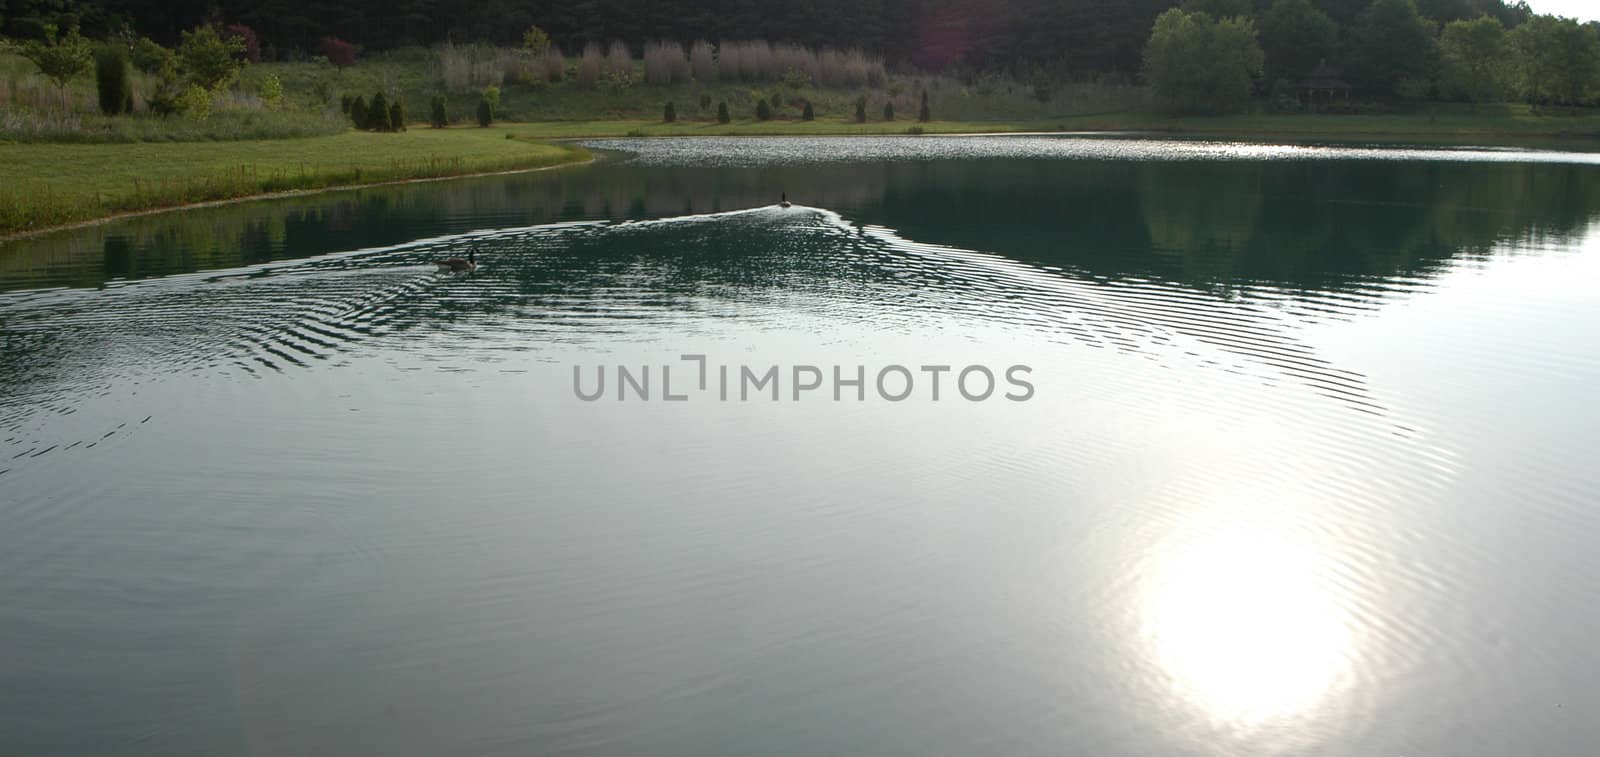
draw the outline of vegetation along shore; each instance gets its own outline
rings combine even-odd
[[[92,2],[18,0],[0,19],[0,234],[45,228],[128,212],[276,192],[543,167],[588,159],[581,147],[548,141],[580,137],[1134,131],[1237,138],[1511,144],[1551,138],[1583,150],[1600,144],[1600,24],[1540,15],[1500,0],[1202,0],[1099,4],[1085,0],[995,0],[970,19],[911,12],[927,28],[897,29],[897,17],[873,6],[834,9],[842,25],[831,38],[801,24],[784,33],[739,17],[698,29],[688,22],[629,24],[620,19],[576,21],[535,1],[490,24],[468,11],[403,25],[361,23],[384,13],[347,16],[329,6],[289,27],[249,3],[224,2],[193,16],[130,0],[115,14]]]

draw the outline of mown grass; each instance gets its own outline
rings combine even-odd
[[[16,233],[128,212],[280,192],[543,167],[586,160],[589,154],[578,146],[534,143],[504,129],[453,128],[444,130],[418,129],[398,134],[349,132],[335,136],[290,140],[195,143],[83,144],[0,144],[0,234]]]

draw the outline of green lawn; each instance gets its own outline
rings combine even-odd
[[[88,220],[118,213],[277,192],[541,167],[585,160],[589,154],[577,146],[534,143],[500,128],[415,129],[397,134],[356,132],[302,139],[224,142],[109,144],[0,144],[0,234]]]

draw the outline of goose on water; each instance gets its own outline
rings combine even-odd
[[[476,271],[475,248],[470,250],[466,258],[449,258],[436,261],[436,264],[440,272],[453,272]]]

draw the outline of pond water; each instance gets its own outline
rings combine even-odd
[[[1600,552],[1600,406],[1591,395],[1600,377],[1600,155],[1550,151],[1345,148],[1054,137],[608,140],[609,160],[556,171],[365,190],[147,216],[0,246],[0,752],[19,754],[261,755],[1592,754],[1600,740]],[[472,251],[477,272],[438,274],[430,261]]]

